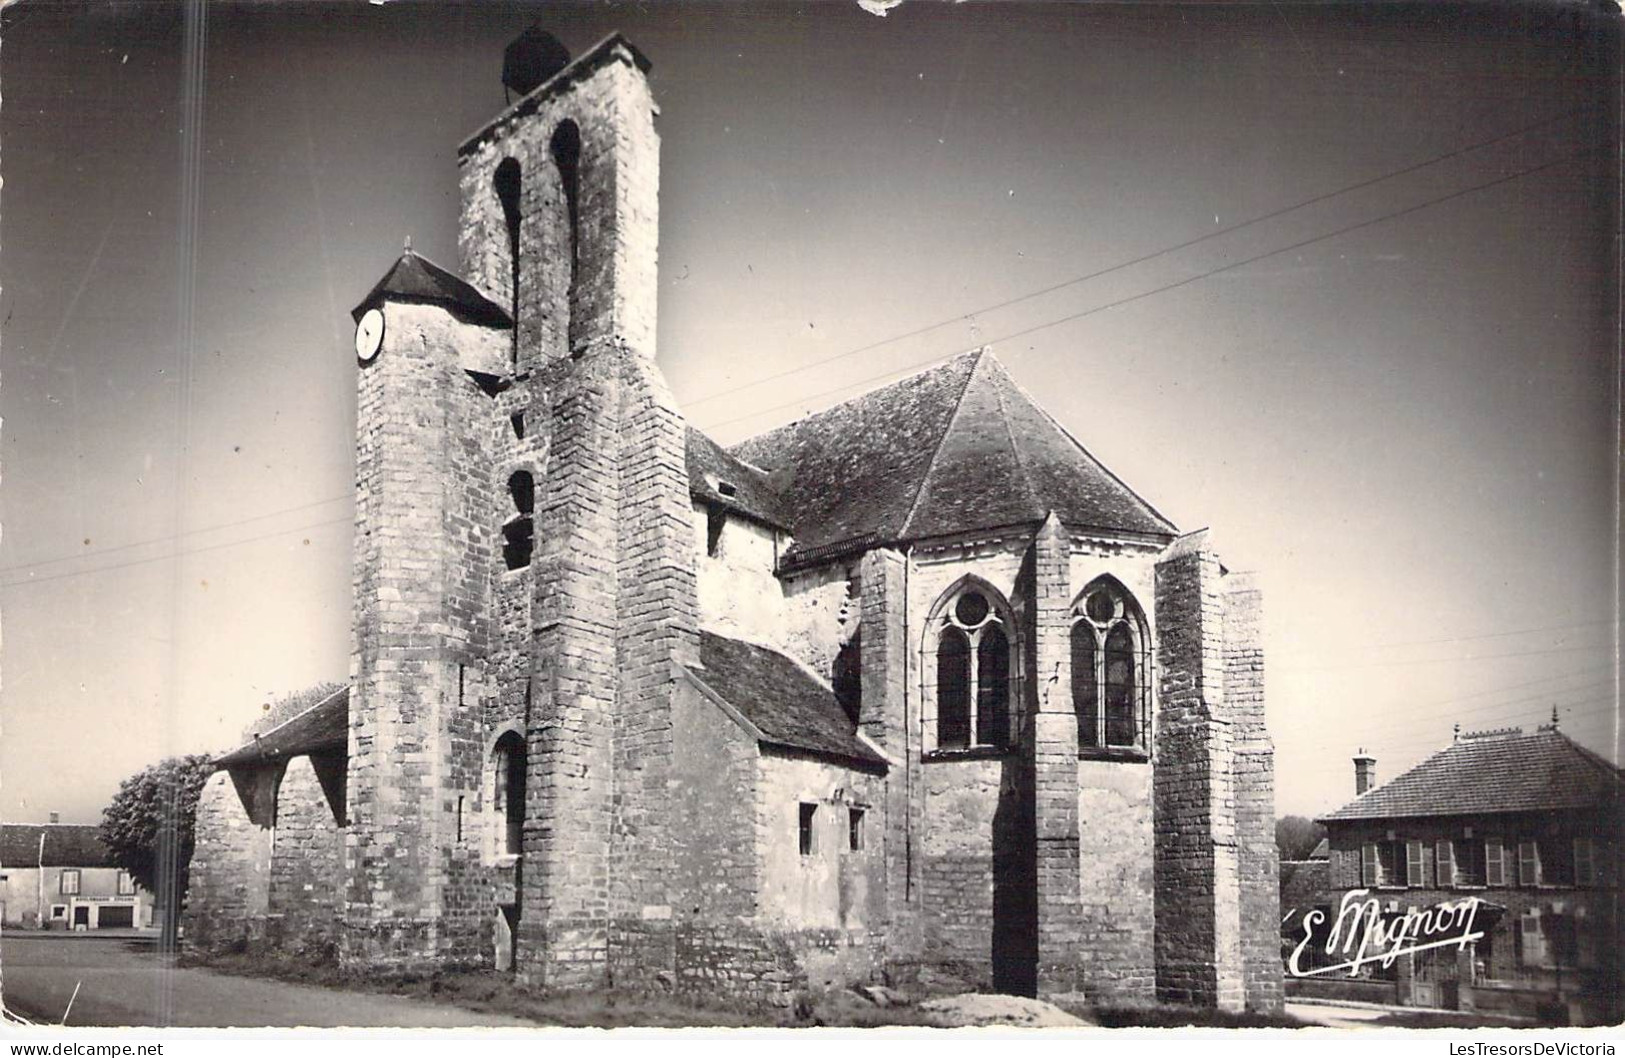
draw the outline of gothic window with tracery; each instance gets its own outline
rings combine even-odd
[[[1012,640],[1005,608],[991,599],[990,593],[975,585],[966,585],[942,606],[934,630],[935,691],[934,748],[941,750],[962,750],[978,747],[1004,747],[1011,739]]]
[[[1072,612],[1071,641],[1072,699],[1078,723],[1080,750],[1105,749],[1148,749],[1150,728],[1149,654],[1143,618],[1131,595],[1114,581],[1104,580],[1092,584],[1080,597]]]

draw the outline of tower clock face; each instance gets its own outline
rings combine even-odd
[[[355,338],[355,347],[358,358],[364,363],[371,362],[376,356],[380,349],[384,333],[384,316],[380,309],[374,308],[367,311],[358,322]]]

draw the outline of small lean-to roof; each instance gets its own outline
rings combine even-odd
[[[1517,731],[1464,737],[1389,782],[1373,788],[1321,820],[1328,822],[1596,808],[1618,803],[1625,788],[1619,769],[1554,729],[1543,728],[1531,735]]]
[[[352,311],[352,318],[358,321],[365,312],[386,298],[416,302],[443,304],[470,321],[496,327],[512,327],[512,321],[508,312],[461,278],[417,254],[408,248],[372,289]]]
[[[844,546],[865,546],[1011,525],[1040,524],[1052,510],[1068,526],[1170,539],[1178,532],[1171,523],[1111,473],[1021,390],[990,350],[973,352],[733,446],[732,454],[783,479],[782,509],[793,513],[794,548],[786,557],[791,562],[810,553],[838,554]]]
[[[847,714],[833,692],[792,659],[776,651],[702,630],[699,634],[701,668],[689,672],[703,687],[738,713],[758,733],[762,744],[840,758],[872,766],[885,766],[885,759],[858,737],[855,723]]]
[[[18,869],[36,866],[43,862],[43,866],[93,868],[117,866],[100,838],[98,826],[86,824],[4,824],[0,829],[0,867]],[[40,841],[44,837],[43,858]]]
[[[346,751],[349,709],[349,688],[344,687],[279,725],[251,739],[240,747],[214,761],[217,768],[288,759],[313,753]]]
[[[689,427],[687,432],[686,459],[691,496],[779,529],[788,529],[789,523],[780,506],[780,500],[770,475],[739,460],[697,429]],[[732,490],[731,494],[721,490],[726,488]]]

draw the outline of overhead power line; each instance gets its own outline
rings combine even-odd
[[[1414,163],[1203,234],[1194,238],[948,318],[931,323],[738,385],[685,401],[685,406],[692,407],[766,383],[930,332],[952,324],[971,321],[981,316],[1124,270],[1344,195],[1395,179],[1527,134],[1584,112],[1588,107],[1576,107],[1489,139],[1476,142]]]
[[[200,535],[254,523],[339,501],[352,499],[350,493],[336,496],[237,520],[102,549],[87,550],[76,554],[0,567],[0,573],[32,568],[121,552],[168,542],[186,537]]]
[[[760,417],[772,412],[799,406],[817,398],[835,394],[958,356],[985,345],[1015,339],[1180,288],[1237,268],[1392,220],[1541,172],[1583,155],[1581,151],[1425,200],[1419,203],[1348,225],[1277,248],[1249,256],[1158,287],[998,336],[978,345],[935,356],[829,389],[742,415],[705,424],[705,428],[710,429]]]
[[[353,524],[353,517],[344,517],[273,531],[248,538],[174,552],[81,570],[71,571],[40,577],[26,577],[0,583],[0,590],[46,583],[67,578],[85,576],[146,564],[181,558],[187,556],[235,547],[294,533],[340,524]]]

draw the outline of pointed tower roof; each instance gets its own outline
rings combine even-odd
[[[793,513],[795,548],[786,559],[807,561],[853,548],[1001,526],[1039,524],[1052,510],[1069,527],[1170,538],[1177,532],[1172,523],[1112,474],[1017,385],[997,358],[984,348],[733,446],[733,455],[785,478],[782,509]]]
[[[408,247],[401,256],[351,313],[357,322],[365,312],[387,297],[408,301],[444,304],[460,315],[472,321],[498,327],[512,327],[512,320],[508,312],[461,278],[417,254]]]

